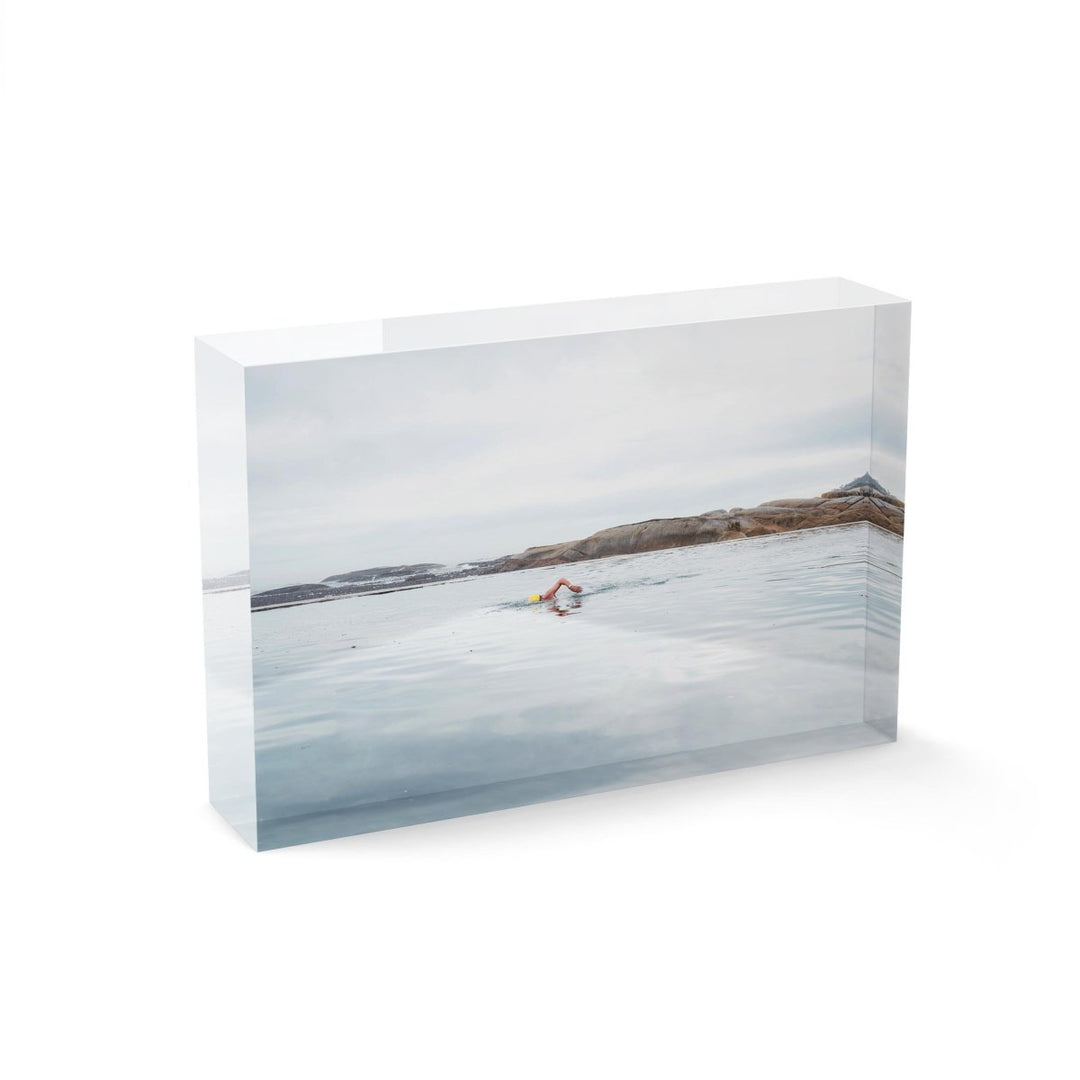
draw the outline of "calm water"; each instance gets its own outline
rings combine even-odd
[[[807,752],[891,738],[895,717],[902,541],[889,533],[861,524],[516,572],[408,591],[260,612],[252,617],[260,846],[274,846]],[[564,575],[585,586],[584,594],[535,605],[524,599]]]

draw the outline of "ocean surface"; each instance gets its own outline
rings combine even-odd
[[[863,523],[591,561],[253,613],[252,628],[259,847],[271,847],[889,739],[895,734],[902,539]],[[585,588],[540,605],[526,601],[564,575]]]

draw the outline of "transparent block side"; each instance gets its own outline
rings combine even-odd
[[[669,326],[788,315],[868,306],[893,299],[886,294],[837,278],[820,279],[524,307],[391,319],[384,321],[384,350],[398,351]]]
[[[253,848],[257,843],[251,626],[244,373],[243,367],[198,341],[195,352],[198,429],[210,802]]]
[[[199,340],[245,367],[260,367],[301,362],[317,359],[330,359],[378,354],[384,351],[382,320],[370,320],[361,322],[212,335]]]
[[[870,473],[893,495],[902,501],[905,497],[908,380],[911,303],[879,305],[874,310],[873,397],[872,409]]]
[[[874,369],[871,438],[871,472],[896,500],[906,501],[906,454],[908,385],[911,305],[907,302],[875,307],[874,336]],[[868,598],[865,720],[895,739],[896,735],[903,549],[903,516],[901,512],[898,535],[875,530],[871,532],[868,556]]]
[[[246,367],[484,344],[604,333],[640,329],[841,310],[904,303],[900,298],[837,277],[637,296],[395,318],[358,323],[212,335],[204,341]]]
[[[867,591],[864,690],[864,722],[895,740],[897,732],[897,716],[903,540],[895,534],[867,524]]]

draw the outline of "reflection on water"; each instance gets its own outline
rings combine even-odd
[[[548,611],[557,616],[566,616],[580,611],[582,604],[580,596],[575,596],[564,602],[554,599],[548,602],[544,605]]]
[[[872,526],[859,524],[503,574],[409,591],[261,612],[252,616],[260,847],[274,846],[838,747],[884,740],[894,731],[902,541]],[[526,597],[570,572],[586,591],[531,605]]]

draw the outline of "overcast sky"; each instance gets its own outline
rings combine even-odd
[[[453,563],[505,555],[533,545],[578,539],[604,527],[654,517],[689,515],[783,497],[810,496],[850,480],[871,467],[870,438],[874,309],[858,309],[252,368],[246,371],[247,442],[253,588],[257,590],[371,566],[421,562]],[[903,446],[878,446],[873,459],[887,474],[877,478],[902,495]],[[894,416],[879,395],[878,420]],[[902,439],[902,427],[893,422],[891,439]]]

